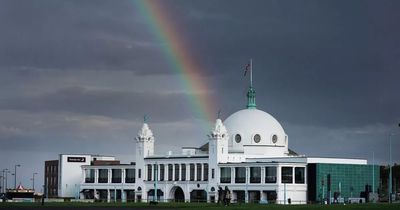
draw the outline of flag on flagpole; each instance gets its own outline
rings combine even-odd
[[[244,77],[245,75],[246,77],[247,72],[251,70],[251,65],[249,62],[245,67]]]

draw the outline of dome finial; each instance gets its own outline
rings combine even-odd
[[[248,70],[249,72],[250,70],[250,84],[249,89],[247,93],[247,106],[245,106],[249,109],[254,109],[256,108],[255,97],[255,93],[256,93],[253,87],[252,74],[252,59],[250,59],[250,61],[248,65],[246,66],[245,73],[245,77]]]
[[[256,94],[255,89],[251,86],[250,86],[248,91],[247,94],[247,106],[245,106],[249,109],[256,109],[256,105],[255,98]]]

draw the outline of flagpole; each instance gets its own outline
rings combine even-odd
[[[250,59],[250,86],[253,87],[252,82],[252,59]]]

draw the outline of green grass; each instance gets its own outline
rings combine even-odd
[[[257,204],[234,204],[229,206],[225,206],[214,204],[198,203],[160,203],[157,205],[151,205],[144,203],[77,203],[66,202],[62,203],[47,203],[42,207],[45,209],[55,209],[58,207],[66,207],[84,209],[90,207],[99,207],[120,208],[143,209],[147,208],[152,209],[174,209],[178,208],[182,209],[207,210],[337,210],[335,209],[351,210],[400,210],[400,204],[393,204],[389,205],[384,203],[380,204],[362,204],[340,205],[320,205],[316,204],[310,205],[283,205],[263,204],[265,205]],[[6,209],[13,208],[11,209],[25,208],[23,209],[41,207],[41,203],[0,203],[0,209]]]

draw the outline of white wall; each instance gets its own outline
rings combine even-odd
[[[81,165],[90,165],[91,157],[90,155],[68,155],[60,154],[59,159],[59,165],[60,163],[59,170],[59,197],[73,197],[77,196],[79,189],[79,185],[81,182],[82,176],[82,172]],[[84,158],[84,162],[78,162],[79,158]],[[71,159],[68,161],[69,157]]]

